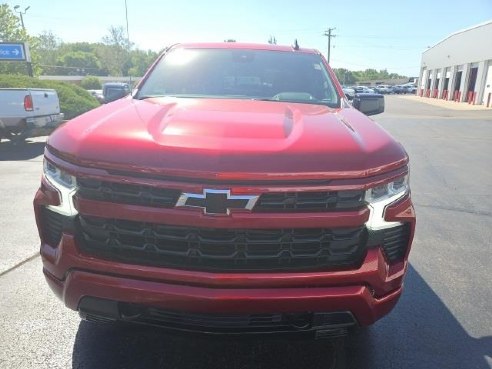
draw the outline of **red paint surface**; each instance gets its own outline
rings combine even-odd
[[[205,188],[227,188],[234,194],[297,191],[327,191],[343,189],[364,189],[390,181],[408,172],[408,158],[403,148],[373,121],[349,106],[335,109],[324,106],[294,103],[227,99],[157,98],[140,101],[127,98],[102,106],[69,122],[50,135],[45,157],[73,175],[117,182],[173,188],[199,193]],[[76,309],[81,298],[86,295],[151,305],[171,309],[200,312],[286,312],[351,310],[362,325],[372,323],[389,312],[400,296],[408,259],[390,266],[378,247],[369,249],[361,266],[355,269],[325,272],[269,273],[212,273],[127,264],[100,259],[81,253],[72,234],[65,232],[59,245],[52,247],[41,241],[41,252],[45,275],[50,286],[69,308]],[[228,217],[210,217],[195,209],[166,209],[98,202],[75,198],[75,206],[81,214],[169,224],[219,228],[350,227],[363,225],[370,215],[367,207],[353,211],[314,213],[270,214],[235,211]],[[385,220],[410,222],[413,237],[416,217],[408,197],[386,208]],[[222,43],[179,47],[199,47],[272,49],[288,52],[316,52],[311,50],[294,51],[287,47]],[[44,185],[35,198],[36,217],[39,225],[40,206],[55,205],[56,194]],[[331,69],[327,67],[339,94],[343,95]]]

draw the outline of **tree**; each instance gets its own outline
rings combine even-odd
[[[0,41],[5,42],[9,42],[22,41],[27,39],[27,34],[25,30],[21,27],[19,19],[11,10],[7,4],[0,4]]]
[[[350,71],[344,68],[335,68],[334,71],[340,83],[344,85],[351,85],[355,84],[357,80],[352,71]]]
[[[45,31],[37,36],[38,43],[39,63],[42,70],[42,74],[49,75],[55,75],[59,72],[55,66],[59,55],[61,40],[50,31]]]
[[[123,26],[110,26],[108,30],[109,34],[103,37],[103,43],[110,46],[118,46],[127,51],[130,51],[131,47],[133,46],[125,35],[125,31]]]
[[[369,68],[363,71],[351,71],[344,68],[335,68],[334,71],[338,79],[342,84],[347,85],[351,85],[361,81],[372,81],[377,82],[382,80],[389,79],[406,78],[405,76],[401,76],[395,73],[389,73],[386,69],[378,70]]]
[[[131,67],[128,72],[130,76],[143,76],[146,71],[150,66],[156,59],[159,54],[151,50],[146,51],[138,50],[132,50],[130,54],[130,59]]]
[[[77,51],[81,51],[91,53],[96,53],[99,44],[86,42],[76,42],[72,43],[62,43],[60,46],[60,53],[63,54],[68,52]]]
[[[127,76],[131,66],[130,63],[130,55],[129,55],[132,45],[125,36],[124,28],[121,26],[111,26],[108,30],[110,33],[102,38],[103,44],[98,49],[97,53],[102,62],[113,76]]]
[[[375,80],[380,78],[378,73],[377,70],[368,68],[370,69],[366,69],[362,74],[364,80]]]
[[[37,56],[36,52],[37,44],[37,40],[29,36],[26,31],[22,27],[19,19],[10,8],[7,4],[0,4],[0,41],[5,42],[28,42],[30,49],[33,63],[37,61]],[[14,62],[0,62],[0,73],[7,74],[26,74],[27,72],[26,63]]]
[[[87,90],[97,90],[102,89],[102,86],[100,81],[97,77],[93,76],[86,76],[81,82],[81,87]]]
[[[81,51],[73,51],[65,54],[58,58],[57,63],[58,66],[65,67],[65,74],[70,75],[81,75],[94,74],[100,70],[101,65],[96,55],[92,53]]]

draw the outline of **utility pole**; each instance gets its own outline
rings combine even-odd
[[[328,46],[327,55],[327,59],[328,65],[330,62],[330,57],[331,43],[331,39],[332,37],[336,37],[336,35],[332,34],[332,30],[333,31],[337,28],[329,28],[325,31],[324,36],[326,36],[328,39]]]

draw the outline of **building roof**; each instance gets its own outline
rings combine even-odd
[[[482,27],[487,25],[492,24],[492,19],[490,20],[489,20],[473,26],[457,31],[447,36],[443,39],[432,46],[423,52],[424,53],[425,53],[429,50],[437,46],[450,38],[462,33],[464,33],[474,29]]]

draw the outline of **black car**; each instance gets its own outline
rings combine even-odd
[[[112,82],[110,83],[105,83],[103,87],[103,89],[104,103],[108,103],[119,99],[123,97],[128,95],[130,92],[130,88],[129,84],[125,83]]]

